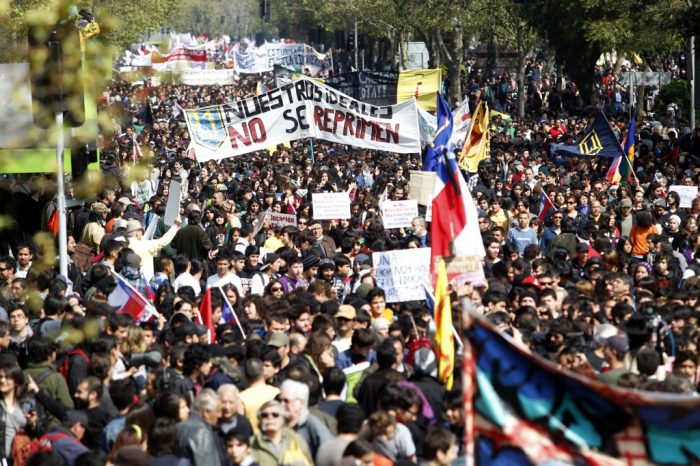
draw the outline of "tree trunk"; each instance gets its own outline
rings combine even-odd
[[[517,76],[518,90],[517,94],[518,110],[518,115],[522,120],[525,116],[526,92],[525,74],[527,63],[527,59],[528,53],[521,53],[519,59]]]
[[[396,52],[397,50],[397,42],[398,32],[393,33],[395,34],[390,34],[389,37],[390,45],[389,50],[391,66],[392,70],[398,70],[398,56]]]
[[[448,64],[448,71],[450,79],[450,98],[452,105],[458,105],[462,100],[461,73],[461,67],[463,59],[463,35],[461,29],[456,29],[452,35],[451,45],[452,59]]]

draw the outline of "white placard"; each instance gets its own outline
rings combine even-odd
[[[189,69],[183,71],[179,77],[180,83],[187,85],[230,85],[234,83],[234,71],[229,69],[204,69],[200,70],[196,69]]]
[[[693,200],[698,197],[698,186],[671,185],[669,190],[678,193],[680,199],[679,206],[681,208],[691,208]]]
[[[417,200],[413,199],[408,200],[394,201],[386,201],[382,203],[382,218],[385,229],[398,228],[407,228],[411,227],[413,219],[418,216],[418,205]]]
[[[415,99],[390,106],[377,106],[358,101],[317,81],[304,77],[270,90],[263,94],[223,105],[187,110],[185,114],[192,147],[200,163],[213,159],[217,160],[249,153],[290,141],[311,137],[356,147],[400,153],[420,153],[420,138]]]
[[[376,270],[377,286],[385,290],[387,303],[421,300],[426,299],[425,288],[432,289],[430,282],[430,248],[419,248],[373,253],[373,263]]]
[[[288,225],[295,226],[297,225],[297,218],[295,214],[288,214],[284,213],[270,212],[269,216],[270,218],[270,222],[273,227],[279,225],[284,226]]]
[[[435,184],[436,172],[416,171],[411,169],[410,173],[409,196],[410,199],[416,199],[420,205],[428,206],[432,204],[433,193]]]
[[[154,234],[160,217],[157,215],[153,215],[153,216],[144,234],[143,238],[146,240],[150,240],[152,239]]]
[[[347,192],[341,192],[337,193],[312,193],[312,197],[313,219],[317,220],[348,219],[351,217],[350,210],[350,199]]]
[[[167,199],[166,208],[164,216],[164,224],[167,226],[173,225],[175,220],[180,214],[180,208],[181,192],[182,186],[180,182],[173,180],[171,180],[169,184],[169,194]]]

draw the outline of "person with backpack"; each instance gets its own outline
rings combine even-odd
[[[28,341],[28,366],[24,371],[24,375],[31,377],[44,393],[55,400],[59,402],[68,409],[72,409],[74,406],[65,378],[57,371],[55,363],[56,357],[56,346],[54,342],[47,337],[35,336]],[[50,429],[60,425],[61,420],[50,413],[47,413],[47,424]]]

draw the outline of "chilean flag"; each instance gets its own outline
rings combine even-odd
[[[209,288],[206,290],[201,302],[199,309],[198,317],[201,325],[207,326],[209,333],[209,343],[214,342],[213,337],[216,335],[215,330],[216,324],[213,320],[212,290],[215,289],[219,291],[223,297],[222,318],[226,323],[235,323],[238,327],[244,339],[246,338],[245,333],[237,316],[226,295],[220,287],[213,288]]]
[[[454,152],[447,152],[440,158],[436,167],[436,176],[433,194],[431,229],[431,270],[434,276],[434,266],[436,257],[469,256],[484,257],[485,253],[481,235],[478,225],[478,216],[476,208],[463,176],[458,167]]]
[[[117,313],[131,315],[137,323],[149,320],[150,318],[159,315],[149,300],[140,293],[120,275],[115,273],[114,277],[117,285],[108,298],[109,305],[118,306],[121,308],[115,312]]]
[[[541,224],[545,224],[543,223],[550,218],[556,209],[550,199],[548,195],[543,191],[542,192],[540,204],[540,210],[538,214],[538,218]]]
[[[207,288],[201,302],[198,315],[199,323],[207,327],[209,332],[209,342],[213,343],[213,338],[216,334],[215,331],[215,323],[213,322],[213,318],[212,295],[211,297],[212,288]]]

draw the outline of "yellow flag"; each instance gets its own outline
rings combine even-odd
[[[437,111],[437,93],[439,92],[441,84],[441,69],[425,69],[423,70],[416,70],[400,71],[397,86],[397,95],[396,102],[400,103],[415,97],[419,105],[426,111]]]
[[[445,383],[447,390],[451,390],[453,383],[453,377],[455,361],[454,338],[451,305],[448,286],[447,270],[444,259],[439,258],[437,266],[438,268],[437,279],[435,287],[435,305],[434,316],[436,327],[436,331],[434,337],[434,349],[438,362],[438,376],[441,381]]]
[[[459,158],[459,166],[471,173],[476,173],[478,169],[478,165],[480,161],[490,156],[490,148],[488,127],[489,119],[489,111],[487,103],[483,100],[479,102],[476,110],[473,115],[471,123],[469,127],[462,151]]]

